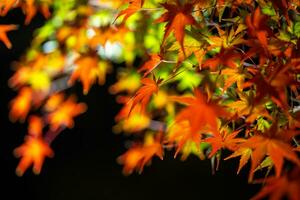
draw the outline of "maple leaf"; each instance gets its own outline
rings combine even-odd
[[[87,94],[90,88],[92,83],[94,82],[96,77],[97,77],[97,71],[98,59],[94,57],[88,56],[82,56],[84,57],[80,57],[75,61],[76,67],[76,68],[73,72],[69,80],[69,84],[71,85],[74,84],[74,83],[76,79],[80,79],[82,81],[83,87],[83,93],[86,94]]]
[[[31,88],[28,88],[26,87],[21,89],[17,97],[11,101],[10,105],[11,105],[9,116],[12,121],[15,121],[19,119],[22,121],[24,121],[31,107],[32,96],[32,92]]]
[[[263,133],[258,132],[258,133],[248,139],[248,140],[239,146],[242,148],[250,148],[253,150],[251,156],[251,167],[249,175],[249,181],[252,181],[254,173],[256,169],[260,164],[266,155],[270,156],[271,159],[274,164],[276,175],[278,178],[281,174],[283,163],[285,158],[294,163],[300,166],[300,161],[296,154],[293,150],[289,143],[292,137],[300,133],[294,130],[284,129],[279,130],[275,121],[269,130]]]
[[[172,4],[164,3],[162,5],[167,11],[167,12],[163,14],[160,18],[156,20],[157,23],[166,22],[164,38],[163,39],[163,45],[166,39],[170,34],[173,30],[176,39],[179,43],[183,52],[185,52],[183,43],[184,39],[185,31],[184,33],[185,27],[185,26],[190,25],[196,25],[196,21],[192,15],[193,5],[192,3],[187,3],[183,5],[181,5],[179,1],[176,1],[176,4]]]
[[[145,71],[144,73],[144,77],[146,76],[154,70],[162,61],[162,57],[160,55],[156,54],[152,54],[151,56],[150,54],[150,60],[146,61],[140,68],[138,71],[139,72],[141,72]]]
[[[130,110],[132,110],[139,102],[141,105],[141,112],[144,112],[146,109],[147,104],[149,103],[150,99],[153,94],[158,92],[158,85],[160,81],[159,79],[157,83],[156,81],[149,78],[144,78],[140,81],[143,85],[136,93],[132,99],[129,100],[132,101],[132,105]]]
[[[237,65],[236,60],[240,60],[241,58],[241,54],[237,52],[232,49],[228,50],[223,50],[222,48],[221,52],[216,55],[212,58],[210,58],[204,61],[202,65],[203,68],[209,68],[213,71],[216,71],[218,67],[220,65],[232,68],[236,68],[238,67],[238,63]]]
[[[257,37],[257,38],[263,47],[266,48],[268,44],[268,36],[273,32],[268,27],[266,23],[268,18],[266,15],[261,14],[260,7],[256,8],[253,14],[247,16],[245,20],[245,22],[248,27],[248,31],[249,35],[253,37]]]
[[[190,31],[186,31],[187,34],[185,35],[183,44],[184,46],[184,53],[183,51],[180,45],[181,44],[175,43],[174,42],[170,48],[168,48],[168,51],[178,51],[178,65],[184,61],[187,58],[194,54],[198,62],[199,67],[201,67],[202,62],[205,55],[207,51],[205,48],[206,41],[202,38],[202,35],[198,33],[193,29]]]
[[[30,85],[31,88],[36,92],[48,93],[51,86],[51,79],[52,75],[58,72],[61,72],[61,70],[56,68],[61,68],[62,64],[61,57],[57,56],[58,57],[55,56],[57,60],[51,59],[47,56],[43,54],[37,54],[37,56],[31,61],[24,63],[18,63],[18,69],[14,75],[10,78],[9,83],[12,87],[19,87],[25,85]]]
[[[270,199],[275,200],[280,200],[285,198],[283,197],[287,197],[287,199],[292,200],[296,200],[300,199],[300,172],[299,167],[295,167],[288,173],[287,173],[280,177],[270,177],[263,180],[260,180],[256,181],[257,183],[261,182],[265,183],[261,191],[253,197],[252,196],[251,200],[256,200],[263,199],[268,196],[269,196]]]
[[[242,68],[225,68],[227,69],[223,69],[221,72],[222,75],[226,75],[227,77],[225,80],[224,86],[223,88],[225,92],[229,87],[235,83],[237,84],[237,89],[240,91],[244,90],[243,89],[243,85],[244,81],[246,78],[250,78],[252,77],[248,71]]]
[[[119,122],[119,124],[114,127],[114,132],[119,132],[123,131],[131,133],[138,132],[148,127],[150,123],[150,117],[145,113],[144,112],[140,112],[141,110],[141,104],[139,103],[134,106],[132,109],[132,105],[133,101],[128,97],[121,96],[117,98],[117,102],[120,103],[124,104],[120,111],[119,112],[115,117],[115,121]]]
[[[265,117],[269,119],[272,119],[265,107],[265,105],[263,102],[259,103],[255,103],[254,101],[253,92],[249,92],[249,94],[245,93],[247,92],[242,92],[238,91],[237,93],[240,99],[241,100],[236,100],[233,102],[226,105],[233,110],[239,117],[245,116],[247,117],[246,122],[252,123],[259,117]]]
[[[123,10],[119,13],[114,21],[116,21],[119,17],[124,15],[124,17],[122,23],[124,23],[130,16],[134,14],[139,10],[141,9],[144,3],[144,0],[124,0],[124,3],[129,3],[128,9],[127,7],[125,10]]]
[[[227,112],[220,106],[216,102],[212,101],[208,102],[207,96],[199,91],[200,90],[194,89],[194,97],[170,97],[170,99],[188,105],[188,106],[178,113],[175,119],[175,123],[179,123],[179,122],[187,120],[189,122],[192,133],[196,133],[200,131],[208,130],[216,133],[218,129],[217,122],[218,117],[227,117]]]
[[[218,32],[219,36],[214,36],[216,35],[211,36],[210,35],[208,40],[211,45],[209,48],[210,49],[217,48],[215,47],[220,47],[226,49],[232,49],[234,46],[239,45],[244,43],[245,41],[243,38],[245,34],[245,31],[243,31],[247,28],[244,24],[240,23],[236,28],[231,28],[230,31],[225,31],[220,28],[218,24],[215,25]]]
[[[293,80],[288,77],[290,76],[285,75],[282,73],[277,73],[280,71],[278,71],[273,74],[269,74],[267,78],[264,77],[260,72],[256,72],[253,78],[248,81],[244,83],[244,88],[255,84],[256,88],[256,96],[254,100],[254,104],[257,104],[263,100],[267,97],[269,97],[278,105],[283,108],[287,108],[288,106],[286,95],[286,86],[291,85],[293,84]],[[282,66],[281,69],[283,68]]]
[[[23,174],[29,166],[33,163],[33,171],[35,174],[39,174],[41,170],[45,157],[51,157],[53,156],[53,152],[47,143],[45,142],[40,138],[30,137],[26,137],[25,139],[25,143],[23,144],[19,147],[14,150],[14,154],[18,157],[22,157],[16,169],[16,172],[18,176],[22,176]]]
[[[119,163],[124,164],[123,172],[126,176],[127,175],[132,173],[134,169],[136,169],[140,172],[142,171],[145,164],[149,163],[152,157],[156,155],[157,156],[162,160],[163,158],[163,150],[162,145],[160,141],[160,133],[155,139],[152,135],[148,134],[145,138],[144,144],[136,144],[130,148],[127,152],[122,155],[117,159]]]
[[[107,63],[103,62],[99,62],[97,57],[89,56],[83,56],[81,57],[80,57],[75,61],[76,67],[70,78],[68,83],[72,85],[76,79],[80,79],[82,81],[83,87],[83,94],[87,94],[91,86],[96,80],[98,78],[99,85],[100,84],[104,84],[105,80],[105,75],[110,67]]]
[[[10,41],[7,36],[7,32],[10,31],[16,30],[19,27],[16,25],[9,24],[11,25],[0,25],[0,41],[2,41],[5,45],[7,48],[11,49],[12,47],[12,45]]]
[[[75,97],[71,96],[65,102],[61,103],[59,107],[48,115],[47,118],[48,121],[50,125],[51,130],[56,130],[61,127],[66,127],[71,128],[75,125],[74,124],[73,118],[80,114],[81,114],[87,110],[86,105],[83,103],[76,104],[75,101]]]
[[[219,133],[215,134],[211,137],[205,139],[205,142],[208,142],[211,146],[211,151],[209,155],[209,157],[212,157],[218,151],[223,148],[224,148],[228,149],[232,151],[236,151],[238,148],[238,144],[239,144],[245,141],[245,139],[241,138],[236,138],[236,137],[240,132],[242,130],[233,131],[235,132],[230,133],[226,130]]]
[[[117,102],[121,104],[125,104],[123,106],[115,117],[115,121],[120,121],[125,119],[129,116],[130,112],[134,112],[138,109],[140,109],[140,104],[137,104],[133,109],[132,106],[133,101],[130,101],[130,98],[126,96],[120,96],[117,98]]]
[[[168,129],[168,131],[167,142],[171,144],[174,143],[178,144],[177,145],[177,148],[174,157],[177,157],[178,153],[189,143],[191,142],[195,143],[199,150],[199,146],[201,141],[201,136],[200,134],[195,132],[191,132],[191,130],[190,125],[188,121],[180,121],[180,122],[172,124]]]
[[[252,150],[251,148],[239,148],[232,153],[234,154],[232,154],[223,160],[227,160],[235,157],[241,156],[241,157],[239,161],[239,166],[237,172],[238,175],[239,173],[243,167],[247,164],[250,158],[251,158]]]

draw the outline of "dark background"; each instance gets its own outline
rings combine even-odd
[[[242,175],[236,176],[236,172],[238,165],[238,159],[234,160],[221,162],[220,170],[215,175],[211,175],[211,168],[209,160],[201,161],[192,155],[185,162],[181,162],[179,158],[173,159],[174,152],[167,152],[163,161],[155,158],[150,167],[146,167],[142,175],[134,174],[127,177],[122,175],[122,166],[117,164],[116,158],[126,150],[124,146],[126,138],[120,135],[113,134],[111,130],[114,123],[114,117],[120,107],[115,102],[114,97],[108,93],[108,85],[114,82],[115,73],[109,75],[106,86],[93,86],[89,94],[85,96],[81,95],[81,87],[79,83],[73,90],[79,94],[80,100],[86,102],[89,107],[88,111],[76,119],[75,129],[65,131],[51,144],[56,156],[52,159],[46,159],[41,173],[38,177],[32,173],[31,168],[21,177],[15,176],[15,169],[19,160],[12,155],[13,149],[22,144],[27,128],[27,124],[11,123],[8,119],[8,109],[9,101],[17,94],[7,86],[7,82],[13,72],[10,66],[11,62],[18,59],[27,49],[33,36],[33,31],[44,23],[43,17],[39,15],[35,17],[31,24],[27,26],[23,25],[24,17],[19,9],[4,17],[0,18],[0,24],[20,24],[19,30],[10,32],[9,36],[13,44],[13,49],[9,50],[0,42],[0,112],[1,116],[0,123],[0,183],[0,199],[19,199],[44,200],[119,199],[234,199],[242,200],[248,199],[259,190],[259,185],[247,185],[247,169],[244,169]]]

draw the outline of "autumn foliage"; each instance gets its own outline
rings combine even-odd
[[[115,63],[121,63],[124,67],[116,69],[118,73],[117,82],[110,87],[110,93],[117,95],[117,102],[124,105],[115,118],[116,124],[112,129],[117,133],[131,134],[136,139],[128,150],[116,160],[124,166],[123,174],[129,174],[135,171],[141,172],[145,165],[149,164],[154,156],[163,159],[164,151],[174,150],[174,157],[181,155],[182,161],[192,154],[202,159],[210,159],[215,160],[214,170],[232,158],[239,158],[239,164],[236,168],[238,173],[248,164],[249,183],[264,183],[262,190],[252,199],[281,199],[285,197],[292,200],[300,200],[300,161],[299,152],[300,104],[299,83],[300,61],[300,1],[296,0],[119,0],[95,0],[85,1],[67,0],[63,3],[58,0],[41,1],[37,0],[8,0],[0,2],[0,13],[3,17],[12,9],[20,7],[26,16],[25,24],[30,23],[36,12],[41,11],[48,20],[44,26],[37,31],[31,47],[15,67],[16,71],[9,81],[10,86],[20,92],[11,102],[11,111],[9,116],[12,121],[28,122],[28,133],[23,144],[15,150],[15,154],[21,158],[16,174],[21,175],[33,164],[33,172],[40,173],[44,158],[54,156],[50,146],[54,138],[66,128],[74,128],[73,118],[84,112],[87,106],[83,103],[77,103],[74,96],[67,97],[64,92],[78,81],[82,83],[83,92],[86,96],[94,83],[105,84],[105,75],[112,70]],[[8,33],[17,29],[18,25],[2,24],[0,28],[0,40],[8,49],[12,46]],[[134,62],[138,57],[144,62],[135,67]]]

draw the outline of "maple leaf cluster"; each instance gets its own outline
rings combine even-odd
[[[175,157],[181,155],[182,161],[192,154],[202,159],[212,159],[216,170],[223,165],[221,161],[239,157],[238,174],[244,167],[249,169],[249,182],[264,182],[266,186],[252,199],[261,199],[268,196],[272,199],[280,199],[286,197],[293,200],[300,199],[300,185],[299,181],[300,161],[299,153],[300,103],[299,87],[300,45],[300,2],[296,0],[216,0],[141,0],[91,1],[87,4],[82,4],[74,0],[69,0],[64,5],[49,0],[47,6],[54,2],[53,15],[43,28],[39,29],[28,53],[16,66],[17,71],[10,80],[10,85],[19,91],[18,96],[12,100],[10,118],[14,120],[28,121],[29,127],[25,143],[14,152],[22,158],[17,170],[20,175],[33,163],[33,170],[38,173],[44,158],[53,154],[49,148],[50,142],[66,127],[71,129],[74,125],[73,118],[87,110],[83,103],[76,104],[74,97],[64,97],[63,93],[78,80],[82,81],[83,93],[88,94],[91,85],[95,83],[104,84],[106,74],[111,70],[114,63],[123,63],[125,67],[117,69],[118,73],[117,82],[110,87],[110,92],[117,95],[117,102],[124,105],[116,117],[116,125],[112,128],[116,132],[123,132],[137,138],[130,149],[118,158],[119,162],[124,165],[123,174],[129,174],[136,170],[140,172],[156,156],[162,159],[165,151],[174,150]],[[0,40],[10,49],[11,45],[6,33],[16,29],[16,25],[0,25]],[[20,1],[20,7],[44,8],[43,1]],[[19,5],[10,1],[0,4],[0,14],[5,15],[9,9]],[[134,67],[135,58],[144,58],[143,64]],[[31,20],[33,11],[24,8],[24,13],[30,16],[25,23]],[[32,115],[42,110],[43,116]],[[262,172],[266,177],[259,177],[258,171]]]
[[[254,199],[262,198],[268,195],[273,198],[279,199],[285,196],[291,199],[300,199],[299,193],[288,188],[289,181],[285,178],[286,174],[293,173],[286,165],[291,164],[294,171],[299,170],[300,160],[297,151],[298,147],[299,123],[298,111],[299,99],[298,59],[299,37],[297,30],[298,22],[297,18],[299,2],[293,1],[233,1],[179,1],[173,0],[164,2],[151,9],[146,3],[138,1],[130,1],[127,8],[123,9],[117,17],[123,16],[123,24],[137,13],[147,16],[147,12],[162,13],[149,22],[163,26],[163,33],[160,37],[160,46],[158,50],[147,48],[148,59],[140,66],[138,71],[143,77],[141,87],[134,92],[126,91],[132,97],[124,103],[124,107],[121,112],[127,111],[124,118],[124,127],[127,119],[138,112],[149,117],[148,125],[143,129],[122,130],[139,136],[151,134],[155,135],[164,133],[161,142],[161,146],[168,150],[174,148],[176,156],[182,153],[182,159],[186,159],[189,154],[195,154],[201,159],[217,159],[216,170],[220,165],[221,159],[227,160],[236,157],[240,157],[238,173],[249,163],[250,167],[248,182],[253,182],[257,171],[265,171],[266,176],[272,176],[266,179],[269,184],[281,184],[282,190],[272,193],[274,186],[266,186]],[[132,173],[134,163],[136,168],[140,172],[139,157],[133,163],[132,159],[140,148],[140,153],[146,150],[141,147],[137,148],[133,146],[122,157],[125,173]],[[293,182],[295,188],[299,188],[299,183]],[[229,150],[233,153],[226,156]],[[143,108],[138,111],[137,106]],[[284,20],[279,17],[284,15]]]

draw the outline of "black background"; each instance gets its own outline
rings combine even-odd
[[[7,81],[13,72],[10,66],[11,62],[18,59],[27,49],[33,36],[33,31],[44,23],[43,17],[39,15],[35,17],[31,24],[27,26],[23,26],[24,17],[19,9],[10,13],[8,16],[0,18],[0,24],[20,24],[19,30],[10,32],[9,36],[13,44],[13,49],[9,50],[0,42],[0,112],[1,116],[0,123],[0,169],[0,183],[0,199],[58,200],[109,199],[193,199],[248,199],[258,191],[259,185],[247,185],[247,169],[244,169],[242,175],[236,176],[236,172],[238,165],[238,160],[225,161],[221,162],[220,170],[215,175],[211,175],[211,168],[209,160],[201,161],[193,155],[183,163],[179,158],[173,159],[174,152],[167,152],[163,161],[155,158],[150,167],[146,167],[142,175],[134,174],[127,177],[122,175],[122,166],[117,164],[116,158],[125,151],[124,145],[127,137],[113,134],[111,130],[114,123],[114,117],[120,107],[115,101],[113,96],[107,92],[109,84],[113,83],[115,73],[109,75],[106,86],[93,86],[89,94],[85,96],[81,95],[81,87],[79,83],[72,91],[78,93],[81,101],[86,102],[89,107],[88,111],[76,119],[76,125],[74,129],[65,131],[52,143],[52,147],[55,152],[55,157],[51,159],[46,159],[41,173],[38,177],[32,173],[31,168],[21,177],[15,176],[15,171],[18,161],[12,154],[14,148],[22,144],[27,128],[26,124],[12,123],[8,120],[9,101],[17,94],[7,86]]]

